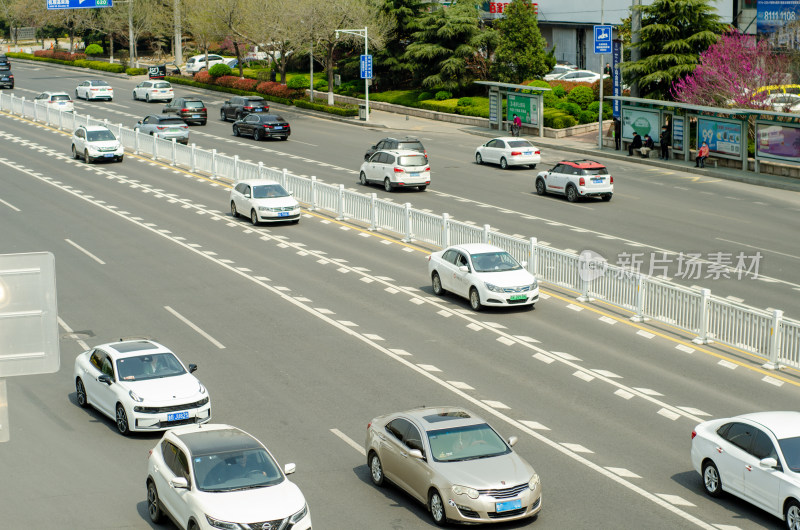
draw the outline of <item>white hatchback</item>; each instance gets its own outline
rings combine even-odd
[[[37,96],[34,100],[34,103],[45,103],[51,108],[66,112],[74,112],[74,104],[70,96],[65,92],[56,92],[46,91]]]
[[[269,180],[252,179],[240,181],[230,190],[230,211],[234,218],[243,215],[249,217],[252,224],[257,225],[261,222],[273,222],[290,221],[297,224],[300,220],[301,210],[299,203],[282,185],[277,182]]]
[[[175,426],[208,422],[211,418],[211,408],[209,395],[206,389],[192,374],[198,366],[191,364],[187,367],[165,346],[149,340],[130,340],[101,345],[78,355],[74,364],[74,378],[78,406],[84,407],[92,406],[103,414],[115,420],[119,433],[126,434],[133,431],[161,431]]]
[[[359,179],[362,186],[371,183],[382,183],[387,193],[399,187],[415,187],[420,191],[424,191],[431,182],[430,166],[426,154],[417,151],[416,150],[379,150],[372,154],[361,166]]]
[[[535,169],[537,164],[541,163],[541,151],[529,141],[523,138],[515,137],[502,137],[493,139],[482,145],[477,148],[475,154],[475,159],[478,165],[486,162],[499,164],[502,169],[506,169],[511,166],[527,165]]]
[[[800,411],[770,411],[746,414],[729,418],[712,420],[697,425],[693,431],[690,455],[693,467],[701,475],[704,488],[710,496],[719,497],[725,491],[745,500],[775,516],[783,519],[788,530],[800,530]]]
[[[172,86],[169,82],[156,80],[150,80],[148,81],[144,81],[134,88],[132,94],[134,100],[139,100],[143,99],[148,102],[157,100],[171,102],[174,96],[174,92]]]
[[[124,159],[124,148],[121,143],[107,127],[103,126],[91,126],[79,125],[73,133],[72,138],[71,154],[73,158],[82,158],[88,164],[94,161],[104,160],[120,162]]]
[[[291,462],[281,469],[273,456],[262,443],[246,432],[228,425],[211,424],[202,426],[187,426],[170,429],[150,452],[148,457],[147,496],[148,515],[153,523],[159,524],[166,514],[180,528],[200,530],[228,529],[289,530],[311,530],[311,516],[303,494],[295,484],[288,480],[287,475],[294,473],[296,466]]]
[[[468,299],[473,310],[478,311],[484,306],[508,307],[518,305],[533,307],[539,298],[538,282],[534,276],[529,272],[506,251],[498,247],[486,244],[461,244],[428,255],[428,274],[431,280],[434,293],[440,296],[449,291],[457,295]]]

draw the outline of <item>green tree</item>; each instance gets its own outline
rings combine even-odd
[[[546,41],[541,35],[538,25],[538,20],[531,3],[527,0],[515,0],[505,8],[505,17],[499,20],[495,26],[499,33],[499,43],[495,52],[494,60],[491,71],[495,79],[502,82],[515,83],[520,83],[526,79],[541,78],[555,66],[555,57],[546,51]]]
[[[413,41],[411,23],[419,17],[425,8],[421,0],[383,0],[380,9],[386,16],[394,20],[395,30],[387,39],[385,47],[375,55],[375,75],[382,80],[381,85],[397,88],[411,85],[413,73],[410,65],[403,57],[409,44]]]
[[[642,11],[642,26],[639,44],[632,44],[640,49],[641,57],[639,61],[622,63],[622,67],[627,79],[639,86],[641,97],[655,99],[671,99],[670,88],[674,82],[693,72],[699,60],[699,55],[718,39],[719,35],[728,30],[728,26],[720,22],[720,18],[708,0],[655,0],[652,4],[635,7]]]

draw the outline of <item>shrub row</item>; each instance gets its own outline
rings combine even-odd
[[[126,70],[125,68],[125,73],[130,76],[144,75],[148,73],[148,69],[146,68],[127,68]]]
[[[354,116],[358,115],[358,109],[351,105],[343,106],[333,106],[333,107],[304,100],[297,99],[292,101],[293,104],[298,107],[303,108],[322,111],[343,116]]]
[[[74,60],[72,64],[77,67],[87,68],[97,70],[116,73],[121,73],[126,71],[125,67],[121,64],[111,63],[100,61],[93,61],[82,59]],[[148,69],[143,69],[146,74]]]

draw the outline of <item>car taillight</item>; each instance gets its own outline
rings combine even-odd
[[[430,167],[428,165],[423,171],[427,172],[430,171]]]
[[[610,176],[610,183],[613,184],[614,182],[613,176]]]
[[[399,173],[404,172],[404,169],[396,167],[395,166],[394,171],[395,173]]]
[[[181,113],[182,112],[186,113],[191,112],[191,109],[186,108],[182,108],[184,109],[181,109]]]
[[[585,186],[585,181],[584,177],[580,177],[579,181],[579,185],[581,186]]]
[[[264,123],[264,128],[273,128],[273,125],[265,124]]]
[[[244,105],[243,110],[252,110],[255,108],[251,106],[245,106]]]
[[[198,110],[201,112],[205,112],[208,110],[205,107]]]
[[[695,438],[697,434],[695,430],[693,430],[691,434],[691,439],[694,439]]]
[[[159,130],[163,130],[167,128],[168,127],[162,126],[157,126],[156,128]]]
[[[535,149],[534,154],[540,154],[540,150],[536,150]]]
[[[372,421],[368,422],[367,429],[369,430],[371,427],[371,422]]]
[[[523,153],[520,151],[512,151],[511,154],[511,156],[519,156]]]

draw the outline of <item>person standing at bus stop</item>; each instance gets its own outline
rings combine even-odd
[[[520,135],[521,125],[522,123],[520,117],[514,113],[513,117],[512,134],[512,136],[519,137]]]

